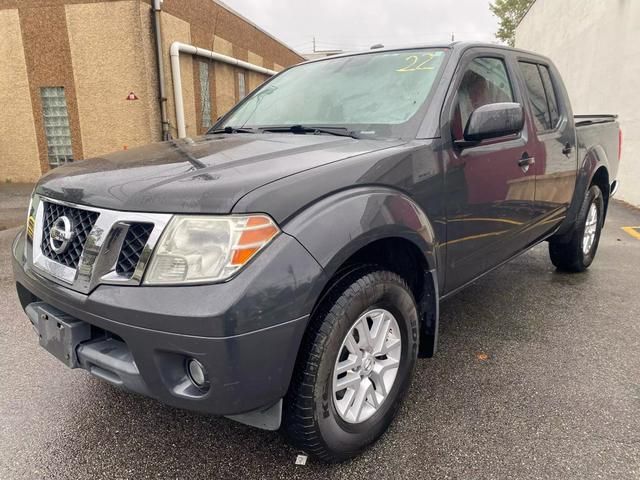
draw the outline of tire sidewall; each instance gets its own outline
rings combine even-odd
[[[326,445],[337,456],[349,457],[377,439],[388,427],[396,413],[402,398],[410,383],[418,349],[418,326],[417,309],[412,295],[405,285],[391,276],[385,276],[385,280],[374,283],[361,290],[350,299],[348,306],[335,324],[330,340],[326,344],[318,370],[314,392],[316,422]],[[333,400],[333,373],[335,363],[344,339],[353,325],[361,315],[377,308],[384,308],[394,315],[399,326],[402,343],[401,359],[396,379],[390,392],[378,411],[370,418],[363,422],[356,424],[345,422],[336,411]]]
[[[598,187],[594,185],[587,192],[581,218],[580,228],[578,232],[578,247],[584,268],[588,267],[593,261],[595,257],[599,243],[603,223],[604,205],[604,201],[602,193]],[[582,243],[584,236],[589,211],[592,204],[595,204],[597,212],[597,220],[595,238],[591,247],[589,253],[585,254],[582,248]]]

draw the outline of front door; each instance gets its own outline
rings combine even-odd
[[[446,247],[447,269],[445,283],[445,293],[454,290],[524,249],[529,243],[527,229],[534,219],[535,173],[533,165],[543,153],[529,142],[528,121],[524,130],[518,134],[483,141],[471,147],[461,148],[454,146],[446,163]],[[472,111],[483,105],[504,102],[521,103],[520,88],[514,80],[513,67],[505,54],[498,51],[477,52],[472,50],[462,60],[453,83],[454,88],[445,104],[442,136],[451,135],[451,141],[463,140],[463,131]]]

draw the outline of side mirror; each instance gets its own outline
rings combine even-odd
[[[519,133],[522,129],[524,125],[524,114],[522,106],[517,103],[494,103],[481,106],[472,112],[465,128],[464,137],[464,142],[478,142],[485,139],[495,138],[507,135]]]

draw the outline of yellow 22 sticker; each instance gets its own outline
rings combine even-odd
[[[430,62],[437,56],[429,52],[419,55],[412,55],[408,56],[405,60],[410,63],[403,67],[396,70],[398,72],[411,72],[425,70],[431,70],[434,68],[427,65]]]

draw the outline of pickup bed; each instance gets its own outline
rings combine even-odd
[[[205,136],[159,143],[57,168],[41,178],[33,193],[26,226],[13,243],[13,266],[18,295],[43,347],[71,368],[81,368],[108,382],[174,406],[224,416],[261,428],[282,430],[294,445],[329,462],[349,459],[380,437],[390,424],[408,388],[417,358],[436,354],[440,302],[488,272],[546,239],[552,264],[564,271],[583,272],[594,260],[610,197],[614,194],[622,139],[615,116],[574,116],[560,76],[548,58],[506,47],[471,43],[377,50],[328,58],[297,65],[271,78],[225,115]]]

